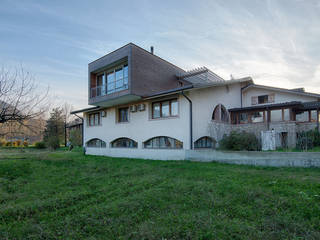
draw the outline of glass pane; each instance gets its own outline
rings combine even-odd
[[[290,110],[288,109],[284,109],[284,121],[290,121]]]
[[[240,116],[240,123],[248,123],[248,114],[246,113],[241,113]]]
[[[109,83],[107,87],[108,91],[108,92],[114,90],[115,88],[115,83],[111,83],[110,85]]]
[[[97,78],[97,86],[102,86],[104,82],[104,73],[103,75],[99,75]]]
[[[125,65],[123,69],[124,75],[124,77],[128,77],[128,65]]]
[[[169,101],[166,101],[162,103],[162,117],[166,117],[170,116],[169,107]]]
[[[177,100],[173,100],[172,102],[171,100],[171,115],[173,116],[177,116],[178,114],[178,104]]]
[[[122,69],[118,69],[115,71],[116,79],[117,80],[119,80],[123,78],[123,70]]]
[[[94,114],[94,125],[98,125],[99,123],[99,114]]]
[[[311,113],[311,120],[312,122],[316,122],[317,120],[317,110],[312,110]]]
[[[263,112],[255,112],[253,113],[251,118],[253,123],[259,122],[263,122],[264,121],[263,116]]]
[[[160,148],[166,148],[166,141],[164,140],[167,140],[163,137],[160,137],[160,141],[159,139],[160,144]]]
[[[145,142],[144,147],[147,148],[152,148],[152,140],[148,140],[150,141]]]
[[[119,109],[119,122],[127,122],[128,120],[128,108],[121,108],[123,109]]]
[[[160,118],[160,103],[154,103],[153,106],[153,116],[151,117],[156,118]]]
[[[273,110],[269,113],[271,113],[271,122],[275,122],[282,121],[282,110]]]
[[[297,114],[296,115],[296,121],[303,122],[305,122],[309,120],[308,112],[307,111]]]
[[[118,81],[116,81],[116,87],[117,89],[122,87],[123,85],[123,79],[122,79]]]
[[[92,126],[94,125],[94,116],[93,115],[89,115],[89,125]]]
[[[114,72],[110,72],[112,73],[108,73],[107,76],[107,83],[111,83],[115,81],[114,75],[115,77]]]
[[[128,77],[125,77],[124,80],[124,85],[128,85]]]

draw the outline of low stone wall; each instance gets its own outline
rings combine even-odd
[[[250,165],[261,166],[284,167],[320,167],[320,153],[306,152],[265,152],[233,151],[226,151],[204,150],[186,150],[186,160],[197,161],[210,162],[212,161],[224,163]]]
[[[213,161],[225,163],[238,164],[242,164],[260,166],[287,167],[320,167],[320,153],[302,152],[304,153],[296,152],[251,152],[245,151],[241,152],[231,151],[201,150],[188,150],[180,149],[182,150],[148,149],[137,149],[115,148],[86,148],[86,154],[91,155],[101,155],[113,157],[136,158],[159,160],[187,160],[205,162],[209,162]]]

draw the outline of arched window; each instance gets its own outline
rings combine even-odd
[[[106,143],[100,139],[96,138],[95,138],[93,139],[92,139],[88,141],[87,140],[86,146],[89,147],[104,148],[106,148]]]
[[[176,139],[164,136],[158,136],[160,137],[155,137],[148,140],[144,142],[144,146],[145,148],[162,149],[182,149],[183,147],[183,143]]]
[[[131,139],[123,137],[124,138],[119,138],[114,140],[114,141],[111,142],[111,147],[114,148],[137,148],[138,144],[137,142]]]
[[[223,122],[229,122],[229,115],[226,109],[222,104],[218,104],[215,108],[212,115],[212,120]]]
[[[194,148],[215,148],[216,142],[216,140],[210,137],[206,136],[199,138],[198,140],[194,142]]]

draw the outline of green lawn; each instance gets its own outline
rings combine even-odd
[[[201,163],[181,161],[157,161],[133,159],[119,159],[103,157],[85,156],[78,152],[66,152],[62,151],[52,152],[32,150],[0,150],[0,239],[320,239],[320,169],[250,167],[213,163]]]

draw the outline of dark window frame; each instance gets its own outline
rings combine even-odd
[[[152,103],[152,107],[151,118],[154,119],[168,118],[173,117],[178,117],[179,115],[179,102],[177,98],[172,98],[174,99],[169,99],[153,102]],[[162,104],[166,102],[169,102],[169,116],[163,116],[162,105]],[[159,104],[160,108],[160,116],[158,117],[154,117],[154,106],[155,104]],[[175,115],[172,114],[172,102],[176,102],[177,104],[177,114]]]
[[[110,145],[111,147],[112,148],[138,148],[138,142],[137,142],[132,139],[124,137],[120,137],[122,138],[118,138],[112,141]],[[116,146],[117,144],[122,145],[120,144],[125,143],[120,141],[127,141],[126,146]]]
[[[106,142],[98,138],[93,138],[86,142],[86,146],[88,147],[99,148],[106,148]],[[93,146],[93,141],[96,144],[94,145]]]
[[[120,123],[128,123],[129,121],[129,107],[122,107],[120,108],[117,109],[118,114],[117,112],[117,119],[118,117],[117,122]],[[120,111],[125,109],[126,111],[126,116],[127,116],[125,121],[122,121],[121,113],[122,112]]]
[[[197,149],[215,149],[216,141],[212,138],[208,136],[204,136],[198,139],[194,142],[194,148]],[[200,144],[204,139],[205,141],[205,146],[201,146]],[[211,146],[208,146],[209,141]]]
[[[262,104],[269,103],[269,96],[267,93],[266,95],[262,95],[258,96],[258,104]]]
[[[89,113],[88,116],[88,123],[87,125],[91,127],[94,126],[101,126],[101,114],[100,112],[97,112],[93,113]],[[95,116],[98,115],[98,122],[96,122],[96,120]],[[93,124],[91,124],[91,117],[93,117]]]
[[[148,149],[179,149],[183,149],[183,142],[171,137],[165,136],[158,136],[151,138],[143,142],[143,148]],[[161,138],[163,138],[165,142],[169,142],[171,145],[170,141],[173,141],[174,145],[173,143],[174,146],[170,147],[161,147],[161,142],[160,144]],[[153,143],[154,141],[158,143],[158,146],[152,146],[154,145]],[[151,147],[147,147],[146,145],[149,145],[149,141],[151,143]]]

